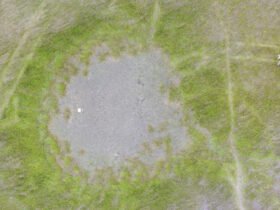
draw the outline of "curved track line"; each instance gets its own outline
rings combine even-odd
[[[39,35],[31,46],[31,49],[26,57],[22,58],[20,58],[22,53],[24,52],[26,48],[28,48],[29,39],[31,39],[33,35],[32,35],[34,31],[32,30],[39,24],[41,20],[44,15],[44,8],[45,4],[43,2],[39,7],[39,8],[38,12],[31,17],[30,22],[30,26],[28,26],[28,30],[24,33],[18,44],[16,48],[9,59],[0,76],[0,89],[1,93],[4,97],[3,98],[1,102],[0,100],[0,119],[2,119],[5,110],[8,106],[13,95],[16,90],[19,83],[21,79],[24,74],[27,67],[31,59],[33,58],[34,52],[36,48],[39,43],[41,35]],[[4,83],[5,78],[9,72],[9,71],[13,71],[14,75],[13,75],[15,78],[12,85],[7,89],[9,90],[5,90]],[[17,66],[23,66],[18,68],[17,67]],[[16,67],[13,66],[16,65]]]

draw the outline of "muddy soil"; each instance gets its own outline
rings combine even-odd
[[[144,142],[150,143],[155,140],[160,138],[169,137],[172,139],[172,144],[177,151],[181,148],[188,142],[186,129],[182,125],[181,121],[183,116],[181,108],[177,105],[168,101],[167,91],[162,91],[173,85],[174,81],[178,81],[169,67],[167,57],[163,55],[158,49],[153,51],[135,56],[124,55],[117,59],[109,58],[102,62],[95,57],[92,57],[88,76],[78,75],[72,78],[67,88],[66,96],[59,100],[61,113],[53,117],[50,126],[51,132],[61,140],[65,140],[70,143],[72,156],[79,165],[86,169],[91,169],[97,167],[117,165],[125,159],[137,156]],[[162,158],[163,153],[159,151],[152,157],[157,158]]]

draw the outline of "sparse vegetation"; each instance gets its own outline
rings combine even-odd
[[[37,1],[27,1],[26,6],[16,1],[1,0],[0,15],[1,30],[0,45],[0,55],[9,55],[1,66],[0,103],[0,206],[4,209],[158,209],[220,209],[280,209],[279,192],[279,144],[280,100],[279,87],[280,73],[276,57],[280,50],[279,23],[279,3],[271,0],[263,1],[218,1],[127,1],[123,0],[111,1],[103,1],[95,5],[79,4],[75,1],[61,3],[46,1],[44,23],[34,26],[26,25],[34,16],[29,16],[32,9],[38,11],[41,7]],[[115,172],[110,167],[96,171],[93,181],[89,179],[89,174],[80,170],[68,155],[63,153],[57,142],[48,131],[48,123],[51,115],[57,111],[57,86],[63,94],[67,82],[75,71],[72,67],[65,68],[65,64],[72,56],[79,56],[83,62],[87,62],[94,48],[103,44],[110,47],[110,55],[118,56],[123,52],[135,53],[154,47],[159,47],[169,56],[171,65],[182,75],[180,85],[171,89],[170,98],[180,101],[184,108],[186,125],[192,140],[186,149],[174,156],[168,143],[158,145],[167,151],[166,158],[153,165],[146,165],[139,160],[131,160],[124,164],[119,172]]]

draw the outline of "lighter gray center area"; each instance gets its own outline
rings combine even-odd
[[[67,95],[59,100],[60,110],[67,108],[71,109],[71,116],[69,120],[65,120],[62,113],[54,116],[50,124],[50,131],[60,139],[66,140],[70,143],[72,155],[77,163],[84,168],[89,169],[93,167],[106,166],[111,166],[125,159],[136,156],[144,142],[151,142],[156,139],[169,136],[172,140],[172,143],[175,148],[182,148],[186,141],[186,129],[181,125],[182,113],[180,106],[175,106],[168,102],[167,95],[161,91],[162,87],[167,87],[171,85],[172,81],[172,72],[168,67],[168,63],[165,57],[158,51],[154,51],[135,56],[130,56],[126,55],[116,59],[109,58],[105,61],[101,62],[95,57],[92,58],[88,76],[77,75],[72,78],[67,88]],[[158,128],[165,124],[165,129],[159,129],[153,132],[150,131],[149,127]],[[83,155],[79,154],[81,150],[85,151]],[[78,112],[78,108],[82,108],[82,112]]]

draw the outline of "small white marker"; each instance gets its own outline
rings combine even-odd
[[[120,153],[116,152],[114,155],[114,158],[117,159],[120,157]]]
[[[280,54],[278,54],[277,59],[280,60]]]
[[[83,109],[79,107],[78,109],[77,107],[77,112],[80,113],[84,110]]]

